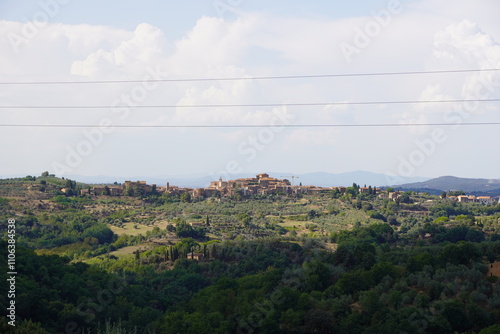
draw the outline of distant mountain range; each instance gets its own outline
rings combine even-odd
[[[403,183],[420,182],[428,180],[430,178],[417,177],[405,178],[370,172],[362,171],[351,172],[334,174],[335,173],[320,172],[297,174],[286,172],[266,172],[272,177],[280,179],[286,178],[292,181],[291,175],[295,176],[294,180],[294,184],[312,185],[325,187],[336,186],[351,186],[354,182],[361,186],[366,185],[381,187],[389,186],[398,183]],[[152,177],[142,176],[128,177],[92,176],[68,175],[67,178],[87,183],[94,184],[102,183],[102,184],[115,182],[122,183],[126,180],[134,181],[139,180],[147,181],[150,184],[155,184],[163,186],[168,182],[172,185],[195,188],[206,187],[213,181],[217,181],[220,175],[207,175],[193,174],[195,175],[173,176],[160,176]],[[255,177],[259,173],[250,173],[234,174],[230,175],[229,179],[234,179],[251,177]],[[224,181],[229,178],[223,176]]]
[[[443,191],[448,191],[461,190],[468,194],[496,196],[500,195],[500,179],[484,179],[462,178],[451,176],[443,176],[421,182],[408,183],[394,186],[396,188],[412,190],[425,191],[435,194],[440,193]]]

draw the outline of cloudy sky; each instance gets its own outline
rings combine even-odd
[[[500,69],[500,3],[496,0],[392,0],[388,1],[210,0],[165,1],[161,0],[85,0],[2,0],[0,6],[0,177],[37,175],[46,170],[58,175],[167,176],[196,174],[205,175],[283,171],[298,173],[321,171],[336,173],[360,170],[396,175],[434,177],[446,175],[500,179],[498,145],[500,137],[500,124],[468,125],[500,122],[499,101],[475,102],[500,98],[500,71],[460,71]],[[415,100],[421,103],[389,103]]]

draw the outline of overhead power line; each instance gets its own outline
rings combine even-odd
[[[323,78],[350,77],[377,76],[410,75],[438,74],[453,73],[484,72],[499,71],[500,69],[492,68],[487,69],[470,69],[448,70],[420,71],[386,72],[362,73],[348,73],[344,74],[340,73],[334,74],[322,74],[300,75],[279,76],[231,77],[205,78],[183,78],[161,79],[135,80],[106,80],[84,81],[23,81],[17,82],[13,81],[5,82],[0,82],[0,85],[48,85],[71,84],[113,84],[130,83],[153,82],[192,82],[215,81],[227,81],[250,80],[266,80],[289,79]]]
[[[393,123],[359,124],[293,124],[273,125],[272,127],[295,128],[313,128],[326,127],[330,128],[337,127],[401,127],[424,126],[479,126],[500,125],[500,122],[468,122],[464,123]],[[272,125],[266,124],[234,124],[226,125],[222,124],[208,125],[194,125],[189,125],[110,125],[109,128],[264,128],[269,127]],[[46,128],[96,128],[101,126],[97,124],[0,124],[0,127],[23,127]]]
[[[455,103],[478,102],[496,102],[500,101],[500,98],[492,98],[490,99],[464,99],[442,100],[424,100],[390,101],[371,101],[337,102],[323,102],[301,103],[274,103],[252,104],[212,104],[190,105],[145,105],[129,106],[123,105],[101,106],[80,106],[76,105],[58,106],[18,106],[14,105],[8,106],[0,106],[0,109],[118,109],[127,108],[127,107],[140,109],[151,108],[217,108],[240,107],[270,107],[293,106],[327,106],[350,105],[372,105],[395,104],[419,104],[442,103]]]

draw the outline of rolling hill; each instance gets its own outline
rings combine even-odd
[[[403,184],[394,186],[396,188],[411,190],[428,191],[432,193],[447,191],[461,190],[469,194],[497,196],[500,195],[500,180],[498,179],[462,178],[453,176],[442,176],[440,177],[421,182]]]

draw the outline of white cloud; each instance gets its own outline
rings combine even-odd
[[[339,134],[341,133],[338,129],[334,128],[314,128],[312,129],[306,128],[294,130],[291,134],[287,135],[287,143],[285,147],[289,151],[296,151],[301,148],[302,150],[313,147],[329,147],[334,146],[339,144]]]
[[[466,19],[459,23],[450,25],[444,30],[437,33],[435,37],[433,55],[435,59],[439,61],[439,64],[445,64],[449,67],[470,68],[487,68],[499,63],[500,47],[491,36],[481,30],[477,24]],[[492,57],[497,59],[492,64]]]
[[[183,76],[192,75],[204,75],[208,73],[214,74],[213,72],[218,68],[237,65],[240,58],[248,45],[247,34],[253,30],[257,24],[257,20],[252,16],[247,16],[233,21],[226,21],[213,17],[204,17],[200,18],[194,28],[182,39],[176,42],[174,54],[170,57],[169,62],[172,73]]]
[[[433,54],[433,63],[442,65],[446,68],[477,69],[491,69],[500,67],[500,45],[487,33],[482,30],[479,25],[466,19],[458,23],[452,24],[436,34],[435,38]],[[463,79],[459,81],[448,80],[446,83],[446,92],[447,98],[464,99],[486,99],[498,96],[498,89],[500,81],[499,72],[477,72],[469,74]],[[488,104],[481,104],[469,112],[473,114],[479,114],[488,108]]]
[[[166,42],[162,31],[155,27],[144,23],[137,26],[132,36],[128,39],[124,40],[117,46],[111,50],[107,51],[101,48],[96,51],[91,53],[83,60],[74,62],[71,69],[71,74],[93,77],[100,77],[105,73],[119,74],[119,72],[131,73],[134,74],[144,70],[145,67],[157,64],[166,56],[165,51]]]
[[[62,80],[143,79],[147,68],[160,68],[169,78],[277,76],[283,75],[408,71],[428,69],[487,68],[500,66],[500,49],[494,37],[499,27],[498,22],[486,18],[487,28],[474,15],[468,19],[468,9],[449,0],[413,1],[349,64],[338,47],[342,41],[351,41],[357,27],[361,27],[372,18],[368,12],[363,16],[341,19],[309,19],[265,13],[241,13],[236,20],[224,20],[212,17],[202,17],[182,39],[168,42],[160,28],[144,23],[129,31],[112,27],[51,23],[15,54],[7,39],[0,40],[0,74],[7,80]],[[152,105],[243,104],[360,101],[433,100],[473,98],[485,83],[497,80],[496,73],[336,78],[289,80],[252,80],[161,83],[137,104]],[[2,122],[59,123],[96,123],[104,117],[111,117],[118,124],[214,125],[219,124],[268,124],[277,113],[285,117],[294,116],[293,124],[358,124],[408,122],[442,122],[444,112],[452,106],[437,103],[426,105],[392,105],[271,108],[267,107],[140,109],[131,108],[129,116],[122,120],[109,110],[35,111],[1,112]],[[340,169],[368,169],[385,171],[387,165],[374,159],[368,166],[363,157],[376,156],[380,150],[387,159],[401,154],[401,143],[412,142],[411,135],[427,132],[423,127],[417,130],[365,128],[361,129],[301,128],[276,133],[276,140],[269,144],[268,152],[274,152],[270,164],[286,160],[291,150],[298,156],[328,156],[332,147],[347,156],[354,147],[356,154],[337,163]],[[220,162],[209,156],[204,148],[216,146],[223,152],[235,152],[239,142],[245,140],[249,131],[240,129],[208,129],[197,131],[191,129],[183,132],[166,130],[159,131],[120,130],[92,155],[87,157],[80,174],[99,163],[98,159],[113,158],[113,152],[127,152],[126,147],[152,147],[159,143],[181,142],[192,150],[189,154],[206,156],[206,166],[197,167],[199,171]],[[129,94],[137,84],[119,85],[2,86],[1,98],[4,104],[75,105],[110,105],[125,94]],[[42,133],[34,131],[30,150],[38,152],[46,150],[46,145],[59,148],[77,143],[82,137],[81,131],[48,130]],[[164,174],[162,167],[168,165],[174,173],[183,173],[183,167],[168,163],[167,159],[183,153],[181,149],[165,144],[157,157],[158,165],[149,166],[151,173]],[[0,21],[0,34],[21,30],[22,23]],[[140,163],[122,156],[124,166],[136,174],[142,171]],[[299,161],[296,168],[309,171],[329,168],[318,166],[307,166],[307,161]],[[481,106],[473,115],[488,117],[488,108]],[[499,90],[497,86],[480,92],[493,96]],[[58,159],[64,152],[50,152],[50,160]],[[488,10],[476,8],[472,11],[491,16]],[[30,166],[29,158],[21,159],[20,164]],[[453,13],[445,16],[443,8],[452,8]],[[0,133],[0,139],[7,140],[6,135]],[[13,154],[5,149],[0,154]]]

